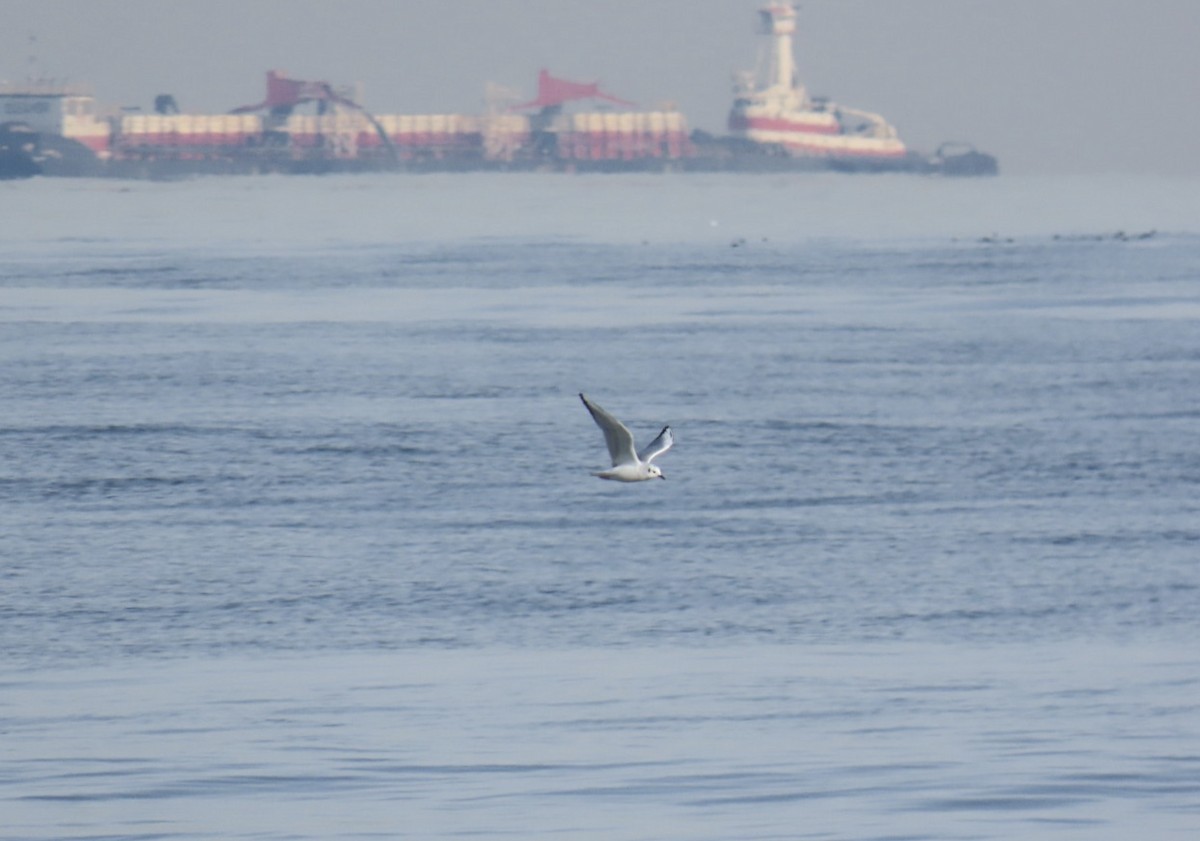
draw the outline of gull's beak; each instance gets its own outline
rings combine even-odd
[[[667,478],[666,477],[665,473],[660,473],[659,478],[664,480]]]

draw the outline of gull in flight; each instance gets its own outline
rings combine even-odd
[[[674,444],[670,426],[665,426],[656,438],[640,452],[636,451],[632,434],[618,419],[588,399],[584,394],[580,393],[580,398],[596,423],[603,432],[613,468],[592,474],[599,478],[627,482],[636,482],[665,477],[660,468],[650,462],[667,451]]]

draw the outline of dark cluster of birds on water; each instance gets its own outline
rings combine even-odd
[[[1159,233],[1154,229],[1138,233],[1130,233],[1120,230],[1113,233],[1087,234],[1053,234],[1052,240],[1058,242],[1100,242],[1107,241],[1130,242],[1145,241],[1155,238]],[[998,234],[992,234],[979,237],[975,242],[988,245],[1003,244],[1012,244],[1016,242],[1015,237],[1004,237]],[[953,242],[959,242],[958,238],[954,238]]]
[[[1122,230],[1117,231],[1111,234],[1077,235],[1063,235],[1055,234],[1052,238],[1056,241],[1101,241],[1112,240],[1125,242],[1150,240],[1157,235],[1157,230],[1151,230],[1139,233],[1129,234]]]

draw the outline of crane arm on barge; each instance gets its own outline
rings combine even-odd
[[[398,163],[399,156],[387,132],[375,116],[358,103],[336,92],[328,82],[290,79],[272,70],[267,73],[267,98],[258,104],[242,106],[231,110],[230,114],[241,114],[265,111],[278,115],[288,115],[296,106],[310,102],[329,103],[347,108],[361,114],[370,124],[391,156],[393,163]]]

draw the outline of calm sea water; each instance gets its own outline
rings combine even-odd
[[[1193,839],[1200,819],[1200,185],[1133,179],[1005,179],[951,182],[912,177],[438,177],[210,180],[165,184],[38,180],[0,189],[0,839],[580,838],[585,839]],[[602,438],[575,395],[584,389],[646,440],[670,422],[678,443],[660,462],[669,480],[625,486],[589,476],[606,463]]]

